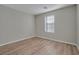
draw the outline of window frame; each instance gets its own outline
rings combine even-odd
[[[45,16],[44,21],[45,22],[44,31],[48,33],[55,33],[55,16],[53,15],[47,15],[49,16]],[[46,18],[51,16],[53,18],[52,21],[54,22],[48,24],[52,24],[52,28],[54,29],[48,29],[48,28],[47,25],[48,27],[47,23],[48,25],[47,20],[50,20]]]

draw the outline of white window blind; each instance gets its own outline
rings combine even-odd
[[[49,32],[54,33],[54,26],[55,20],[53,15],[49,15],[51,16],[45,16],[45,32]]]

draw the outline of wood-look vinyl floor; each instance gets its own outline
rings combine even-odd
[[[33,37],[33,38],[28,39],[14,43],[5,45],[0,47],[0,55],[78,55],[79,53],[79,52],[76,46],[70,44],[62,43],[54,41],[41,38],[37,37]]]

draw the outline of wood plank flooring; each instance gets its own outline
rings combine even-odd
[[[58,42],[54,41],[41,38],[37,37],[33,37],[33,38],[28,39],[14,43],[5,45],[0,47],[0,55],[78,55],[79,53],[79,52],[76,46],[68,44]]]

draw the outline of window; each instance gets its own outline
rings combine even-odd
[[[55,23],[54,16],[52,15],[48,16],[46,16],[45,19],[45,32],[49,32],[54,33],[54,21]]]

